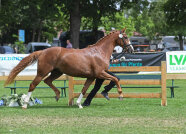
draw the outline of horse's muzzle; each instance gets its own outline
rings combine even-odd
[[[134,48],[133,48],[132,44],[128,44],[127,47],[128,47],[128,51],[129,53],[133,53],[134,52]]]

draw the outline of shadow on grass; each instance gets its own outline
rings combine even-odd
[[[61,106],[60,105],[58,106],[54,105],[56,106],[52,105],[49,105],[51,106],[37,106],[27,107],[30,108],[34,109],[38,109],[42,108],[40,109],[45,108],[71,108],[69,109],[73,108],[74,109],[75,108],[76,109],[79,107],[77,105],[69,106],[67,105],[63,106],[65,105]],[[107,105],[101,104],[92,104],[89,106],[83,106],[83,108],[87,108],[96,107],[103,107]]]
[[[66,108],[77,108],[79,107],[75,105],[73,106],[67,106],[69,105],[63,106],[57,106],[55,105],[51,106],[53,105],[47,106],[43,106],[39,105],[41,106],[28,106],[27,110],[28,109],[43,109],[50,108],[54,109],[61,108],[61,109]],[[6,107],[4,106],[0,108],[4,109],[2,108],[6,109],[8,108],[15,109],[22,109],[22,107],[21,106],[17,107]]]
[[[28,107],[28,109],[42,109],[49,108],[56,109],[61,108],[59,109],[63,108],[61,109],[68,108],[77,108],[79,107],[75,105],[73,106],[67,106],[69,105],[63,106],[55,106],[57,105],[53,106],[55,105],[51,105],[49,106],[36,106]]]
[[[55,98],[55,96],[34,96],[34,98]],[[60,97],[60,99],[62,98],[66,98],[64,97]]]
[[[45,109],[49,108],[54,109],[65,109],[63,108],[68,109],[66,108],[71,109],[76,109],[79,107],[76,105],[71,106],[65,105],[66,106],[63,105],[59,106],[61,105],[55,106],[57,105],[51,105],[45,106],[39,105],[37,106],[28,106],[27,110],[28,108],[28,110],[31,109]],[[107,105],[101,104],[93,104],[90,106],[85,106],[82,108],[90,108],[99,107],[103,107]],[[19,106],[20,107],[6,107],[4,106],[0,108],[5,109],[10,108],[13,109],[23,109]]]

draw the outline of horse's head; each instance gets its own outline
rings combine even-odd
[[[125,52],[133,53],[134,51],[134,49],[130,41],[125,32],[126,28],[122,29],[124,30],[120,30],[120,32],[118,36],[118,39],[116,40],[116,44],[120,46],[124,49],[124,53]]]

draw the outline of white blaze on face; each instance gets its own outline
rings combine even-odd
[[[123,35],[121,34],[119,34],[119,38],[123,38]]]

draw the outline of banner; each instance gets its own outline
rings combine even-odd
[[[113,67],[122,66],[159,66],[161,65],[161,61],[165,61],[166,59],[166,53],[164,52],[160,52],[156,53],[141,53],[127,54],[121,53],[117,54],[113,54],[113,56],[115,59],[119,59],[119,63],[115,64],[113,64],[109,65]],[[167,52],[167,72],[170,73],[174,73],[172,72],[179,73],[186,72],[186,52],[183,51],[179,52],[181,51],[177,52]],[[25,57],[29,54],[0,54],[0,76],[9,75],[10,71]],[[36,75],[37,73],[37,63],[34,64],[29,66],[24,69],[19,75]]]
[[[0,54],[0,76],[5,76],[9,75],[10,71],[25,57],[29,54]],[[34,64],[29,66],[24,69],[24,71],[23,71],[18,75],[36,75],[37,69],[37,63]]]
[[[166,55],[167,63],[166,61],[167,65],[167,73],[186,73],[186,51],[170,51],[172,52],[167,52]]]
[[[113,56],[114,59],[119,59],[119,63],[115,64],[111,64],[109,65],[113,67],[124,66],[161,66],[161,61],[165,61],[166,59],[166,53],[164,52],[160,52],[156,53],[141,53],[127,54],[123,53],[115,54]]]

